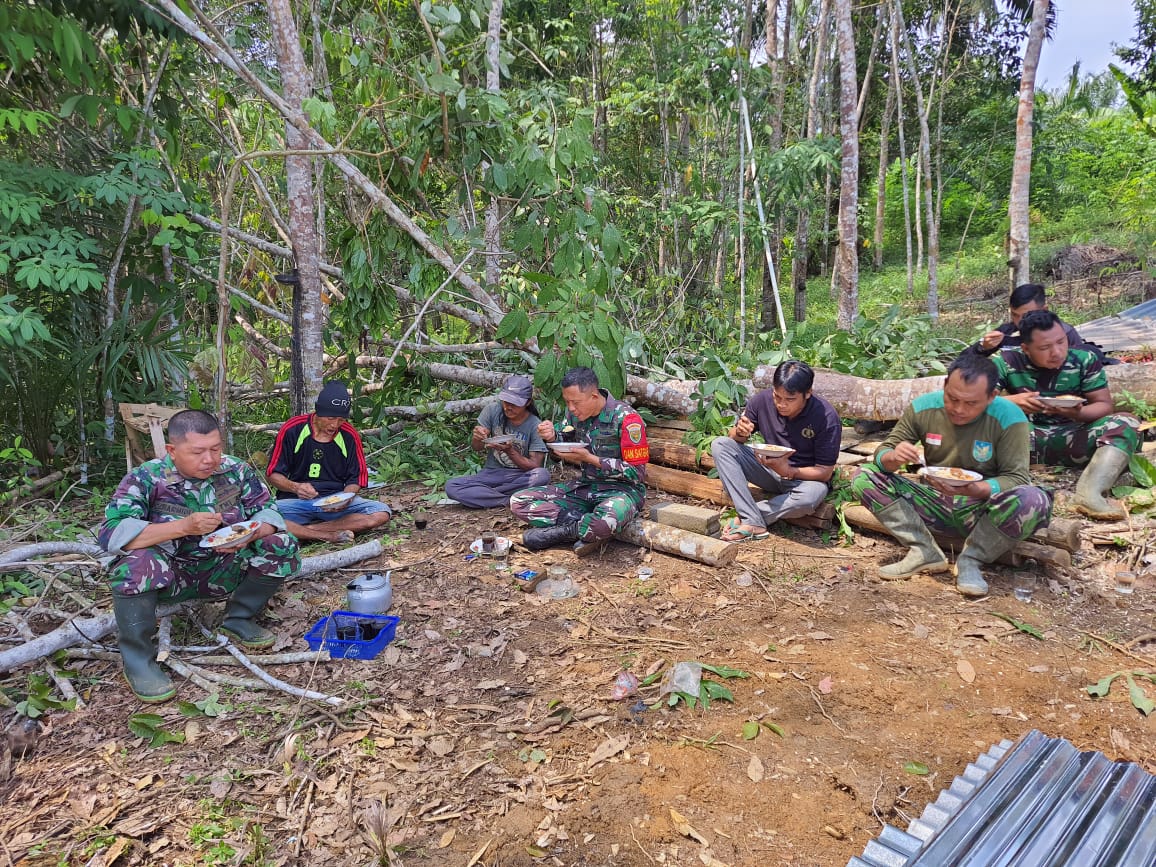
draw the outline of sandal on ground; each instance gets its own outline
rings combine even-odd
[[[741,542],[759,541],[767,539],[770,535],[769,531],[749,530],[736,526],[727,528],[725,533],[720,538],[721,541],[743,543]]]

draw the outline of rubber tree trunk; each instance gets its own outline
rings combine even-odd
[[[897,133],[900,157],[906,255],[906,278],[908,296],[914,296],[914,267],[912,229],[912,222],[910,210],[910,194],[909,169],[906,145],[902,81],[900,73],[898,47],[899,43],[898,26],[898,16],[892,14],[891,19],[891,64],[893,80],[895,84]]]
[[[807,104],[806,138],[813,139],[817,133],[819,109],[819,88],[826,59],[828,43],[828,24],[830,9],[830,0],[821,0],[816,26]],[[799,209],[796,226],[796,236],[792,260],[792,283],[794,291],[794,315],[797,323],[805,322],[806,317],[806,284],[809,256],[809,233],[811,218],[810,210],[811,204],[805,195],[804,200]]]
[[[892,8],[904,41],[909,69],[916,97],[916,104],[920,130],[919,155],[919,173],[922,179],[923,207],[926,217],[927,259],[928,283],[927,309],[932,321],[937,321],[939,316],[938,285],[939,230],[933,193],[933,178],[930,153],[931,137],[929,126],[929,115],[932,106],[930,88],[925,99],[918,72],[915,56],[902,16],[902,4],[896,0]],[[934,73],[930,87],[934,88]]]
[[[837,324],[840,329],[850,331],[858,315],[858,182],[859,178],[858,91],[851,0],[835,0],[834,8],[836,39],[839,60],[840,82],[841,174],[839,205],[838,290],[839,294]]]
[[[496,196],[491,196],[485,212],[484,242],[486,250],[485,272],[485,282],[488,289],[492,290],[496,288],[499,282],[501,270],[500,251],[501,243],[500,220],[500,202]],[[488,23],[486,42],[486,88],[488,92],[496,94],[500,92],[500,70],[499,55],[501,40],[501,23],[503,11],[503,0],[492,0]]]
[[[1036,76],[1046,30],[1047,16],[1050,0],[1033,0],[1032,17],[1023,62],[1016,125],[1016,140],[1008,207],[1009,223],[1008,265],[1011,288],[1030,282],[1029,206],[1032,151],[1032,125]]]
[[[889,138],[891,117],[895,109],[897,85],[897,78],[893,75],[889,78],[885,108],[881,119],[879,155],[877,178],[877,192],[873,243],[873,268],[877,271],[882,270],[885,245],[886,196],[886,186],[889,163]]]
[[[292,413],[297,414],[308,411],[322,387],[323,363],[323,336],[325,309],[322,299],[319,241],[315,217],[315,199],[310,156],[291,154],[286,156],[286,185],[289,227],[296,272],[293,300],[293,328],[290,391]],[[289,0],[268,0],[269,17],[285,101],[298,112],[312,90],[311,77],[305,63],[297,27]],[[292,123],[286,123],[286,144],[289,151],[310,149],[309,141]]]

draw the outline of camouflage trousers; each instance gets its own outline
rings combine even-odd
[[[1117,447],[1131,455],[1138,451],[1140,446],[1139,419],[1129,414],[1115,413],[1089,423],[1074,422],[1043,426],[1033,426],[1031,433],[1031,453],[1033,462],[1046,464],[1077,467],[1087,464],[1098,447],[1108,445]]]
[[[526,488],[510,496],[510,509],[514,515],[534,527],[549,527],[568,520],[577,520],[580,541],[608,540],[622,526],[632,520],[638,513],[645,499],[645,490],[575,481],[566,483]]]
[[[950,533],[966,537],[980,518],[986,516],[1004,536],[1022,540],[1050,522],[1052,503],[1050,495],[1040,487],[1020,486],[997,493],[987,500],[943,494],[928,486],[914,482],[902,476],[884,472],[875,463],[868,463],[854,479],[852,486],[860,501],[876,514],[898,499],[907,500],[932,531]]]
[[[235,553],[223,554],[204,549],[172,554],[159,547],[135,549],[113,561],[108,574],[108,581],[114,594],[127,596],[160,590],[159,598],[164,601],[182,601],[187,599],[220,597],[232,593],[246,577],[286,580],[298,571],[301,561],[297,539],[289,533],[278,532],[257,540]]]

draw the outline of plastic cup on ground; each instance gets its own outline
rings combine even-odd
[[[1016,599],[1025,603],[1031,603],[1037,579],[1035,573],[1024,570],[1016,573],[1013,577],[1013,592]]]
[[[1118,570],[1115,574],[1115,591],[1120,594],[1128,595],[1133,593],[1136,574],[1134,571],[1126,570]]]
[[[638,580],[643,581],[649,580],[653,576],[654,572],[653,568],[648,566],[639,566],[637,573]]]

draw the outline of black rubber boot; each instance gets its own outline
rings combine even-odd
[[[523,532],[522,543],[526,548],[536,551],[551,547],[573,543],[578,541],[578,523],[575,519],[549,527],[531,528]]]
[[[268,601],[283,584],[282,580],[247,576],[233,592],[226,607],[224,618],[218,630],[233,638],[244,647],[250,649],[262,649],[275,644],[276,637],[274,633],[258,625],[253,619],[263,610]]]
[[[174,684],[157,662],[157,648],[155,638],[157,627],[156,612],[159,594],[154,591],[135,595],[113,595],[112,599],[124,676],[134,695],[142,702],[163,702],[173,697],[176,692]]]

